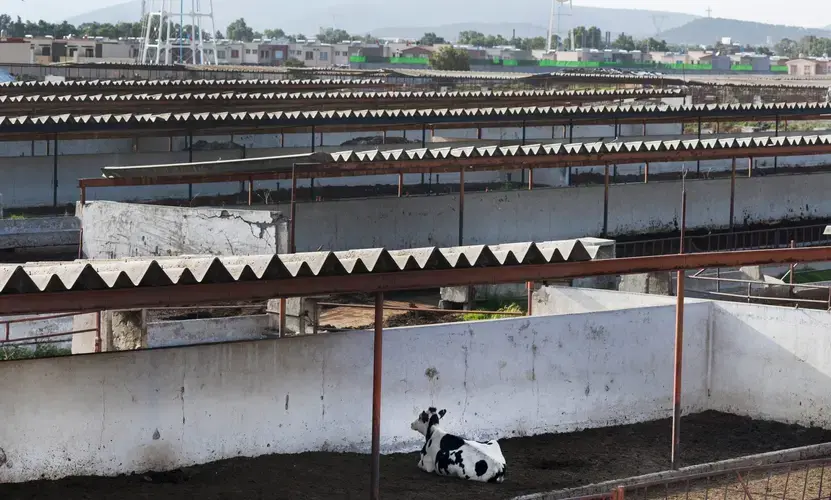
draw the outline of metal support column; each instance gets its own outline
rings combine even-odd
[[[603,234],[605,238],[608,233],[608,221],[609,199],[609,194],[610,172],[609,166],[607,163],[605,166],[604,179],[604,200],[603,223]]]
[[[573,143],[573,139],[574,125],[572,120],[569,121],[569,126],[568,141],[570,144]],[[568,185],[570,186],[572,182],[572,167],[569,166],[567,171],[568,177]]]
[[[702,132],[702,124],[701,117],[698,118],[697,127],[697,137],[699,141],[701,140]],[[700,165],[701,161],[697,159],[696,166],[696,174],[697,178],[700,177]]]
[[[731,232],[734,230],[734,221],[735,199],[736,170],[736,158],[732,158],[731,175],[730,194],[729,217],[729,225]]]
[[[315,127],[314,124],[311,128],[311,152],[315,152]]]
[[[648,183],[649,173],[649,163],[647,162],[645,163],[644,176],[644,183]]]
[[[465,192],[464,185],[465,182],[464,177],[465,176],[464,167],[460,168],[460,179],[459,184],[460,188],[459,203],[459,216],[458,245],[463,246],[464,218],[464,196]]]
[[[373,386],[371,464],[371,485],[370,496],[371,500],[379,500],[380,496],[380,445],[382,370],[383,324],[383,293],[379,292],[375,296],[375,314],[374,337],[373,366]]]
[[[671,465],[673,470],[677,470],[679,463],[680,440],[681,396],[682,378],[684,309],[685,279],[685,271],[680,270],[676,272],[677,287],[676,324],[675,339],[673,407],[672,430]],[[685,185],[682,190],[680,254],[684,254],[684,247],[686,216],[686,202],[687,196]]]
[[[192,132],[188,131],[187,141],[189,156],[188,162],[193,164],[193,139]],[[193,199],[193,184],[189,182],[188,187],[188,198],[189,204]]]
[[[58,197],[58,136],[56,133],[53,140],[53,177],[52,181],[53,187],[53,207],[57,207]]]
[[[780,120],[779,115],[776,115],[775,124],[775,136],[777,137],[779,136]],[[774,173],[777,173],[778,167],[778,157],[774,157]]]

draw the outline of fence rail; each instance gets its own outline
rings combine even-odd
[[[827,224],[812,225],[786,228],[777,228],[753,230],[729,233],[718,233],[703,235],[690,235],[685,237],[684,242],[685,253],[694,253],[723,251],[741,249],[749,250],[760,249],[788,248],[793,240],[798,246],[808,246],[826,244],[831,243],[831,236],[823,234]],[[650,240],[623,242],[618,242],[616,246],[616,257],[635,257],[678,253],[680,246],[680,237],[674,237]]]
[[[94,352],[101,352],[101,312],[95,313],[95,326],[91,328],[81,329],[74,329],[69,331],[46,334],[15,338],[11,338],[11,325],[16,324],[32,323],[34,322],[58,319],[77,316],[79,313],[67,313],[19,318],[7,320],[0,320],[0,324],[3,328],[4,334],[0,341],[0,347],[9,345],[14,346],[30,345],[36,344],[43,339],[52,339],[82,333],[96,332]]]
[[[822,500],[831,498],[831,458],[823,458],[786,463],[735,468],[718,471],[693,474],[660,481],[647,482],[617,487],[608,492],[580,497],[573,497],[566,500],[641,500]]]

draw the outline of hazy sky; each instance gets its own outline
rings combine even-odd
[[[831,7],[828,0],[683,0],[573,0],[576,5],[603,7],[623,7],[682,12],[705,16],[708,5],[712,8],[712,17],[723,17],[778,24],[786,24],[809,27],[823,27],[831,24]],[[70,2],[55,0],[0,0],[3,12],[28,18],[46,18],[52,20],[58,20],[102,7],[122,3],[127,0],[87,0]],[[293,0],[261,0],[265,1],[291,2]]]
[[[784,24],[809,27],[823,27],[831,24],[831,8],[827,0],[790,0],[786,1],[762,0],[574,0],[574,4],[599,7],[621,7],[689,13],[705,17],[708,6],[712,9],[712,17],[729,18],[775,24]]]

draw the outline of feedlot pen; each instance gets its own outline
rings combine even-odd
[[[669,419],[638,424],[587,430],[581,432],[501,439],[500,443],[508,463],[506,482],[500,485],[475,483],[425,474],[416,467],[417,453],[386,455],[381,458],[381,490],[383,498],[401,500],[439,498],[443,500],[506,499],[519,495],[570,488],[669,469],[670,423]],[[363,499],[369,495],[369,455],[316,452],[293,455],[274,455],[251,459],[239,458],[168,472],[104,478],[75,477],[62,480],[0,485],[0,499],[25,499],[61,500],[74,498],[131,500],[138,499]],[[755,454],[822,443],[831,441],[831,431],[757,420],[712,411],[686,416],[682,421],[682,443],[681,466],[700,464]],[[795,471],[786,477],[784,471],[775,471],[770,479],[751,473],[743,478],[750,495],[736,482],[695,484],[680,491],[660,488],[626,490],[626,499],[644,498],[757,500],[761,499],[808,500],[831,496],[831,472],[818,468],[810,471]],[[464,430],[454,428],[450,417],[445,428],[463,435]]]

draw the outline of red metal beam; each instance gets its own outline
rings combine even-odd
[[[468,172],[526,168],[563,168],[609,164],[623,165],[650,162],[678,162],[696,160],[713,160],[752,157],[758,158],[762,157],[814,155],[831,153],[831,145],[812,145],[808,146],[795,146],[717,149],[689,151],[657,151],[571,155],[567,157],[545,156],[516,156],[512,157],[393,161],[369,163],[338,163],[322,164],[297,170],[297,179],[346,177],[406,173],[441,173],[458,172],[460,168],[466,168]],[[242,172],[214,174],[197,174],[148,177],[90,178],[79,179],[79,188],[126,186],[167,185],[188,184],[291,179],[292,175],[290,168],[278,171]]]
[[[177,285],[156,287],[0,295],[0,315],[35,314],[58,312],[88,312],[112,309],[129,309],[208,304],[244,300],[266,300],[275,297],[297,297],[343,293],[365,293],[485,284],[536,282],[568,278],[752,265],[822,262],[831,261],[831,246],[806,248],[737,251],[656,256],[548,264],[440,270],[411,271],[371,274],[355,274],[332,277],[312,277],[217,284]]]

